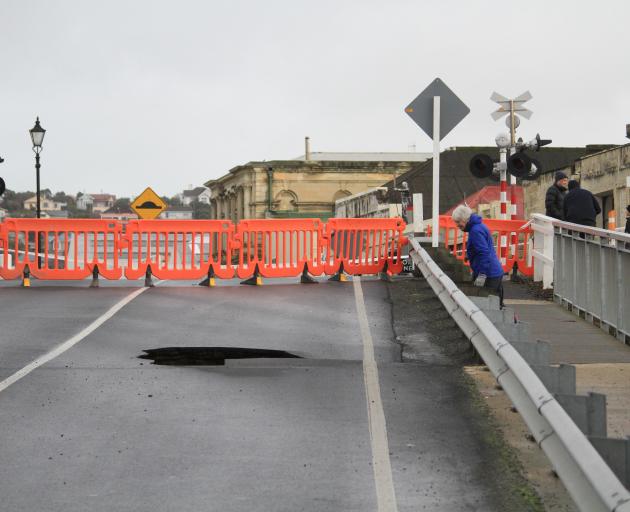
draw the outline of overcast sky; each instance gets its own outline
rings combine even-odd
[[[0,4],[0,154],[5,160],[0,169],[9,189],[35,189],[34,161],[28,132],[38,114],[47,132],[42,155],[42,187],[74,193],[81,191],[134,195],[149,185],[162,195],[172,195],[189,184],[198,184],[226,173],[231,167],[253,160],[287,159],[303,154],[303,136],[310,135],[313,151],[407,151],[414,143],[418,151],[431,151],[431,142],[404,113],[404,107],[433,79],[440,76],[471,109],[469,116],[443,140],[443,146],[490,145],[504,124],[489,117],[495,105],[488,99],[494,90],[512,98],[530,89],[533,118],[522,123],[519,134],[528,140],[538,132],[558,145],[576,146],[592,143],[625,143],[625,124],[630,122],[630,51],[628,35],[629,0],[508,1],[286,0],[167,1],[3,0]]]

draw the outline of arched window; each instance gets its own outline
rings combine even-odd
[[[294,191],[288,190],[282,190],[276,195],[274,203],[275,209],[278,211],[293,211],[297,210],[298,198]]]

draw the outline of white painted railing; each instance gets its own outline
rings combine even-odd
[[[538,214],[533,214],[531,224],[534,234],[534,280],[543,282],[543,288],[553,288],[554,296],[556,300],[586,319],[595,323],[623,341],[630,340],[630,287],[627,282],[630,277],[630,235],[623,233],[569,223]]]

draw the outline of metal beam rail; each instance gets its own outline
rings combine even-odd
[[[546,388],[530,366],[516,350],[501,334],[479,307],[475,305],[439,267],[417,241],[412,239],[411,257],[446,309],[473,345],[521,415],[538,444],[543,450],[574,501],[580,510],[586,512],[630,512],[630,492],[626,489],[554,397]]]
[[[581,316],[597,325],[626,343],[630,337],[630,290],[626,282],[630,272],[630,235],[618,232],[570,223],[534,213],[530,224],[534,232],[534,281],[543,280],[543,288],[550,288],[553,283],[554,299]]]

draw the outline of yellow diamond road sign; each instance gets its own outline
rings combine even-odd
[[[167,207],[166,203],[149,187],[130,204],[134,212],[142,219],[156,219]]]

